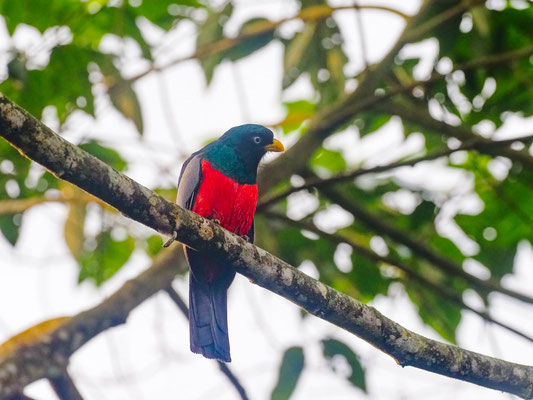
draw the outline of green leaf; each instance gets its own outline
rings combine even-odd
[[[283,103],[286,110],[286,115],[283,121],[279,122],[279,127],[281,127],[284,134],[287,134],[294,131],[298,130],[306,120],[308,120],[315,114],[316,104],[310,101],[306,100],[299,100],[292,102],[287,102]]]
[[[476,191],[485,206],[479,215],[456,215],[455,220],[467,235],[477,242],[480,248],[479,253],[473,257],[488,268],[494,277],[500,277],[513,271],[514,260],[519,243],[525,239],[533,244],[533,207],[529,201],[523,201],[533,196],[533,189],[531,188],[532,174],[527,171],[523,171],[518,175],[511,175],[501,182],[478,169],[478,177],[475,185]]]
[[[18,25],[22,23],[33,26],[42,33],[48,28],[55,25],[66,25],[69,19],[77,12],[83,9],[80,1],[74,0],[22,0],[12,1],[9,0],[5,1],[0,1],[0,14],[4,17],[9,34],[12,35]]]
[[[247,38],[243,40],[235,46],[224,53],[224,56],[233,61],[239,60],[247,56],[269,44],[274,37],[274,31],[272,30],[256,35],[252,34],[260,27],[265,26],[270,22],[265,18],[252,18],[242,25],[239,32],[239,36],[249,34],[254,35]]]
[[[118,7],[110,6],[105,6],[93,15],[87,13],[83,18],[90,18],[90,25],[82,20],[74,21],[70,23],[71,28],[74,34],[73,42],[85,45],[90,44],[96,49],[100,43],[101,39],[108,34],[113,34],[121,38],[131,38],[136,42],[140,49],[144,58],[152,60],[151,50],[150,46],[145,40],[137,24],[137,15],[134,7],[129,6],[128,2],[124,2],[122,6]]]
[[[409,297],[418,308],[418,312],[424,323],[431,327],[440,335],[445,339],[452,343],[456,343],[456,331],[461,318],[461,308],[454,303],[443,298],[438,294],[434,293],[430,288],[423,287],[411,284],[406,287]],[[443,281],[441,285],[451,287],[452,285]]]
[[[159,253],[163,248],[163,239],[158,235],[151,235],[147,240],[147,246],[146,250],[147,254],[151,257],[153,257]]]
[[[120,79],[110,90],[109,95],[113,106],[125,117],[133,122],[139,134],[143,135],[143,120],[141,107],[137,95],[132,86],[128,81]]]
[[[386,124],[391,119],[391,115],[381,114],[369,114],[365,114],[359,115],[360,121],[361,121],[359,129],[359,133],[361,137],[373,132],[377,130]]]
[[[337,151],[327,149],[322,147],[313,155],[310,162],[312,166],[321,167],[325,168],[333,172],[339,172],[345,170],[346,166],[346,162],[343,157],[341,153]]]
[[[349,346],[333,338],[329,338],[321,341],[324,356],[327,360],[330,367],[334,372],[337,372],[334,363],[334,359],[339,356],[343,358],[347,362],[351,369],[350,375],[346,377],[350,383],[361,390],[366,393],[366,385],[365,372],[359,361],[358,357]]]
[[[81,267],[78,279],[78,283],[90,278],[98,286],[114,275],[129,259],[135,247],[135,242],[133,238],[129,237],[123,240],[117,240],[113,239],[109,231],[103,231],[96,237],[97,247],[92,251],[84,251],[81,255],[79,261]]]
[[[176,200],[177,194],[177,188],[178,187],[174,186],[169,188],[157,188],[153,191],[160,195],[168,201],[173,202],[177,201]]]
[[[114,64],[114,60],[112,56],[108,55],[99,54],[95,60],[104,77],[103,81],[108,88],[108,92],[111,101],[115,108],[126,118],[132,121],[135,125],[139,134],[143,135],[143,118],[140,103],[131,82],[123,78],[119,69]]]
[[[280,368],[279,373],[278,381],[271,394],[271,400],[286,400],[290,398],[294,391],[298,382],[300,376],[304,367],[304,355],[302,347],[291,347],[285,351]]]
[[[285,47],[282,87],[285,89],[295,82],[302,72],[302,63],[303,57],[314,36],[316,28],[316,23],[312,22],[308,22],[302,31],[297,33],[289,43]]]
[[[137,7],[132,7],[132,11],[138,16],[144,17],[165,30],[171,29],[175,21],[190,17],[193,10],[199,8],[206,8],[206,6],[195,0],[159,0],[157,1],[144,1]]]
[[[226,22],[230,17],[233,11],[233,6],[231,2],[228,2],[226,6],[219,12],[209,11],[208,17],[203,24],[198,27],[198,34],[196,42],[196,50],[197,52],[218,41],[224,38],[223,33],[224,26]],[[215,52],[215,53],[199,57],[199,60],[205,75],[207,85],[209,85],[213,77],[215,68],[224,60],[224,54],[220,52]]]
[[[314,88],[320,96],[319,105],[330,104],[344,96],[345,82],[344,68],[348,59],[342,47],[342,36],[333,16],[313,21],[308,21],[301,32],[296,33],[291,40],[281,40],[285,44],[284,63],[284,71],[282,83],[283,90],[293,84],[302,73],[307,73]]]
[[[74,259],[79,260],[83,252],[83,246],[85,239],[84,232],[86,213],[86,205],[82,203],[74,202],[69,203],[69,212],[68,212],[64,227],[64,235],[67,246]],[[69,190],[72,194],[76,192],[81,192],[81,189],[75,188],[69,184],[64,190]]]
[[[92,93],[92,85],[89,80],[88,64],[95,58],[96,52],[91,49],[71,44],[55,47],[52,51],[49,63],[44,70],[37,70],[17,71],[18,77],[13,80],[9,79],[0,84],[0,91],[24,108],[36,117],[40,117],[44,108],[50,105],[56,108],[60,122],[64,122],[69,115],[76,109],[82,110],[94,116],[94,97]],[[17,68],[26,68],[20,64]],[[68,80],[64,77],[68,72]]]
[[[0,215],[0,230],[9,243],[14,246],[18,239],[20,231],[20,223],[17,223],[17,218],[20,219],[22,214],[18,214],[14,215]]]
[[[355,251],[352,254],[352,263],[353,267],[349,274],[350,280],[352,284],[358,291],[360,300],[366,303],[374,299],[376,295],[381,294],[385,295],[392,280],[383,276],[379,268],[379,264],[373,261],[371,261],[361,256]]]
[[[127,165],[127,163],[120,155],[116,150],[109,148],[103,146],[95,140],[90,140],[89,142],[79,145],[80,148],[86,151],[94,156],[98,158],[115,169],[119,171],[124,170]]]

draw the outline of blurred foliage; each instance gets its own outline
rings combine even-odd
[[[416,244],[460,267],[472,259],[497,282],[512,272],[519,244],[533,241],[533,174],[519,162],[493,154],[469,152],[462,158],[447,157],[424,166],[430,179],[424,183],[413,183],[392,172],[338,183],[334,189],[367,214],[365,218],[354,213],[354,220],[331,228],[323,219],[338,206],[325,191],[312,189],[296,195],[315,201],[303,218],[306,223],[314,224],[324,232],[320,235],[274,218],[256,218],[258,244],[296,266],[311,261],[323,282],[366,303],[389,294],[391,287],[401,284],[424,322],[448,341],[457,342],[456,331],[461,319],[461,305],[450,297],[461,299],[467,289],[475,291],[489,307],[488,291],[441,268],[421,253]],[[148,40],[143,27],[147,24],[161,32],[171,31],[184,21],[197,27],[196,56],[209,86],[223,62],[238,62],[274,42],[283,49],[281,91],[290,90],[297,81],[307,83],[313,94],[306,98],[282,97],[285,115],[275,126],[290,139],[303,137],[314,119],[324,115],[345,99],[349,84],[357,85],[364,71],[353,74],[355,64],[361,65],[362,54],[356,50],[357,59],[349,59],[347,49],[359,49],[357,43],[348,42],[337,24],[337,17],[324,0],[297,0],[306,18],[282,33],[275,21],[256,16],[240,24],[229,37],[226,27],[238,5],[226,1],[220,9],[196,0],[131,1],[21,0],[0,2],[0,14],[12,39],[23,30],[36,40],[24,48],[11,39],[0,61],[0,91],[39,118],[49,110],[61,127],[75,111],[99,118],[98,99],[102,96],[142,134],[144,128],[142,104],[135,91],[135,80],[123,76],[124,66],[137,61],[149,66],[156,58],[156,45]],[[533,116],[533,8],[529,2],[509,1],[496,10],[479,5],[436,26],[414,41],[433,40],[435,53],[426,67],[419,56],[399,54],[377,87],[380,95],[397,90],[394,101],[410,109],[427,112],[430,120],[439,115],[458,129],[475,132],[483,125],[491,134],[511,116],[527,118]],[[111,227],[116,215],[113,210],[93,201],[30,162],[5,142],[0,140],[0,202],[42,198],[59,192],[69,197],[64,228],[66,247],[80,266],[79,281],[89,279],[99,286],[115,274],[128,260],[136,248],[152,257],[161,250],[162,237],[144,235],[128,227],[118,233]],[[347,127],[350,141],[370,148],[392,124],[403,127],[404,143],[414,138],[423,138],[423,145],[406,156],[413,157],[457,146],[448,133],[405,115],[392,115],[385,97],[376,105],[353,115]],[[349,149],[327,141],[309,159],[309,172],[324,179],[365,165],[365,155],[354,161]],[[305,366],[303,348],[294,346],[284,353],[278,381],[272,393],[272,399],[289,399]],[[323,355],[334,371],[339,357],[351,367],[348,381],[365,392],[364,371],[356,354],[346,345],[332,338],[322,339]],[[87,138],[79,146],[120,171],[127,171],[128,163],[118,148]],[[25,211],[0,214],[0,232],[9,243],[16,245]],[[293,197],[278,202],[270,209],[283,215],[300,206],[302,197]],[[418,26],[442,15],[454,2],[436,2]],[[463,178],[449,190],[432,183],[448,173],[461,173]],[[448,209],[467,195],[478,200],[482,208],[471,211],[456,206],[451,216]],[[162,187],[154,189],[169,200],[175,200],[176,188]],[[119,45],[111,48],[101,45],[105,37],[117,38]],[[100,228],[88,228],[86,222],[92,216],[101,219]],[[375,255],[370,258],[349,247],[364,246]],[[444,235],[446,223],[465,236]],[[346,240],[345,246],[327,236],[334,231]],[[282,192],[292,185],[288,181],[280,182],[273,192]],[[416,276],[431,280],[433,286],[422,285]],[[414,86],[421,76],[436,78]],[[408,272],[396,267],[395,262],[407,266]]]
[[[291,347],[284,352],[279,372],[278,381],[271,394],[271,400],[286,400],[290,398],[295,389],[304,367],[304,353],[302,347]]]
[[[348,381],[353,385],[366,392],[365,372],[359,361],[358,357],[350,347],[336,339],[328,338],[321,341],[324,357],[329,361],[329,365],[335,372],[338,368],[336,362],[340,356],[349,366],[351,371],[347,377]]]
[[[71,318],[69,317],[59,317],[49,320],[43,321],[15,335],[0,345],[0,361],[8,357],[19,348],[25,346],[29,345],[40,340],[48,335],[65,322]]]

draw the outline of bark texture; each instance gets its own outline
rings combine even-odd
[[[374,309],[308,276],[274,256],[204,218],[167,201],[153,192],[64,140],[5,97],[0,97],[0,135],[18,148],[21,153],[41,164],[57,176],[74,184],[112,205],[125,215],[164,234],[177,233],[177,239],[195,249],[212,251],[232,262],[241,273],[257,284],[292,301],[312,314],[345,329],[370,343],[391,356],[402,366],[411,366],[514,394],[527,399],[533,398],[533,367],[507,362],[429,339],[410,331],[384,316]],[[120,291],[97,307],[100,314],[96,316],[94,308],[73,318],[48,337],[33,345],[20,350],[0,363],[0,397],[6,397],[22,391],[27,384],[46,376],[60,376],[68,363],[68,357],[91,338],[105,329],[123,323],[130,310],[156,291],[165,289],[179,267],[185,268],[174,245],[174,252],[163,253],[160,269],[150,269],[144,274],[151,274],[150,285],[144,286],[142,276],[125,284],[130,286],[127,291]],[[122,298],[126,292],[134,295]]]

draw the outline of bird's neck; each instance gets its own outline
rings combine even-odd
[[[259,161],[246,154],[240,154],[234,149],[227,146],[213,146],[205,150],[203,158],[210,163],[212,167],[218,170],[228,177],[240,184],[247,184],[251,185],[256,184],[257,169]]]

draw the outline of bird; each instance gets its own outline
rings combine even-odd
[[[254,242],[254,217],[258,195],[256,180],[259,162],[267,152],[284,152],[284,146],[279,140],[275,139],[272,131],[264,126],[255,124],[246,124],[231,128],[217,139],[191,155],[184,163],[179,177],[176,203],[180,206],[212,220],[228,230],[243,237],[250,242]],[[192,352],[200,354],[207,358],[227,362],[231,362],[227,315],[227,291],[233,280],[236,272],[233,266],[208,252],[200,251],[184,246],[186,258],[190,268],[189,283],[189,308],[190,348]]]

